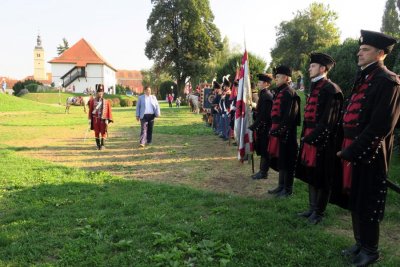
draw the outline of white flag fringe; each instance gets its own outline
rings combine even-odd
[[[251,90],[250,79],[248,55],[246,50],[242,59],[242,64],[240,69],[236,108],[234,130],[234,137],[238,144],[238,159],[242,162],[248,157],[246,156],[253,154],[254,149],[253,136],[253,132],[247,128],[252,124],[251,109],[251,96],[252,98]]]

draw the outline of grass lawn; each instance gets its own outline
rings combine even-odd
[[[29,93],[25,95],[24,95],[20,98],[32,100],[37,102],[51,104],[58,104],[60,103],[65,106],[66,100],[68,97],[73,96],[88,96],[81,93],[65,93],[52,92],[48,93]],[[136,100],[137,98],[136,96],[116,95],[111,95],[105,94],[105,98],[109,99],[118,98],[121,100],[124,99],[129,99]]]
[[[340,250],[353,244],[349,213],[332,205],[328,207],[326,219],[320,225],[312,226],[305,221],[297,218],[295,214],[307,206],[306,185],[296,180],[294,197],[284,200],[273,199],[264,192],[276,185],[276,173],[272,172],[268,180],[252,181],[249,177],[252,171],[249,164],[239,164],[236,159],[236,148],[217,138],[201,120],[201,116],[189,113],[187,108],[168,108],[166,103],[162,103],[161,117],[155,121],[153,146],[138,149],[139,127],[132,108],[113,108],[115,124],[111,125],[106,151],[95,151],[91,132],[86,139],[87,115],[78,107],[73,107],[67,116],[62,107],[40,104],[30,100],[0,95],[0,213],[0,266],[349,266],[340,256]],[[384,259],[377,266],[400,266],[400,196],[389,190],[386,215],[381,227],[381,249]],[[390,177],[399,183],[400,161],[398,157],[393,159]]]

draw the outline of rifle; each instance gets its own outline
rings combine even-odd
[[[400,194],[400,186],[393,182],[387,179],[388,187],[396,192]]]

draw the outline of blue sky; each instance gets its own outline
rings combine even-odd
[[[146,27],[147,20],[152,8],[150,0],[71,0],[67,1],[51,0],[1,0],[0,28],[1,37],[0,56],[0,76],[6,76],[20,79],[33,74],[33,50],[36,43],[36,35],[40,32],[47,62],[58,55],[56,48],[65,36],[71,46],[80,39],[84,38],[95,47],[102,56],[114,67],[118,69],[133,69],[138,70],[151,67],[152,63],[144,54],[145,43],[149,36]],[[291,19],[296,11],[305,9],[314,1],[310,0],[283,0],[279,1],[257,0],[210,0],[210,5],[215,17],[214,21],[223,36],[227,36],[233,45],[237,44],[243,46],[245,34],[247,49],[268,61],[270,57],[269,53],[275,42],[275,28],[282,21]],[[358,38],[360,29],[365,29],[379,31],[386,0],[374,0],[373,4],[364,0],[326,0],[321,2],[328,4],[332,10],[338,13],[339,17],[337,24],[340,29],[342,40],[348,37]],[[47,71],[50,72],[50,65],[47,65]]]

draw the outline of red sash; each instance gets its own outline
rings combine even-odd
[[[302,152],[301,156],[302,164],[308,167],[316,167],[316,164],[317,150],[316,146],[311,145],[306,143],[303,144]],[[305,137],[309,135],[314,129],[308,128],[306,128],[304,134]]]
[[[351,162],[344,160],[342,160],[343,178],[343,189],[349,189],[351,188],[352,176],[352,167]],[[353,140],[351,139],[345,138],[343,141],[342,146],[342,150],[350,146],[353,142]]]
[[[273,136],[270,135],[269,140],[268,146],[267,150],[268,152],[271,157],[279,157],[279,137]],[[271,131],[276,129],[278,128],[279,124],[273,123],[271,127]]]

